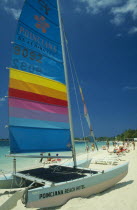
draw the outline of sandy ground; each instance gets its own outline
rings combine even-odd
[[[137,149],[133,150],[131,146],[130,151],[130,152],[123,156],[119,157],[120,159],[117,164],[121,164],[125,162],[129,161],[129,171],[126,177],[113,187],[112,188],[105,191],[89,198],[77,198],[69,200],[66,204],[59,208],[51,208],[49,209],[56,210],[54,209],[69,210],[92,210],[137,210]],[[95,158],[110,157],[112,156],[105,150],[100,150],[99,152],[89,153],[89,156],[93,157],[93,160],[90,165],[90,168],[103,170],[108,168],[115,167],[115,165],[107,164],[109,165],[99,164],[95,164],[94,161]],[[4,203],[9,197],[15,193],[15,189],[10,190],[0,190],[0,205]],[[24,210],[26,209],[23,205],[20,200],[17,202],[17,206],[12,209],[16,210]],[[7,209],[6,209],[0,208],[0,210],[9,210]],[[11,195],[9,195],[9,191],[10,191]],[[34,210],[34,207],[30,209]]]

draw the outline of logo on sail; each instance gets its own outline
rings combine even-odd
[[[46,15],[48,15],[50,9],[46,3],[41,0],[38,1],[42,8],[45,12]]]
[[[50,26],[45,20],[45,17],[41,16],[40,17],[36,15],[35,14],[34,19],[37,20],[37,23],[35,24],[36,28],[41,29],[43,33],[46,33],[47,32],[47,28],[51,27]]]

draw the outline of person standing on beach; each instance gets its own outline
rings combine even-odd
[[[89,146],[87,144],[86,149],[87,153],[89,150]]]
[[[47,161],[51,161],[51,156],[50,158],[51,154],[49,152],[48,154],[49,158],[48,156]]]
[[[135,143],[136,142],[132,141],[133,146],[133,150],[135,150]]]
[[[38,162],[42,163],[43,157],[43,153],[40,153],[41,157],[40,161]]]
[[[107,140],[106,144],[108,149],[109,149],[109,141]]]
[[[95,147],[95,146],[96,145],[92,144],[91,148],[94,153]]]

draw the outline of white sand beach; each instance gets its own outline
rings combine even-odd
[[[78,210],[83,209],[88,210],[92,209],[97,210],[137,210],[137,150],[133,150],[131,146],[130,151],[130,152],[125,154],[125,155],[120,156],[119,159],[118,164],[121,164],[127,161],[129,161],[129,170],[127,176],[122,180],[110,189],[96,195],[92,196],[89,198],[77,198],[69,200],[66,204],[61,207],[57,208],[51,208],[49,209],[74,210]],[[95,158],[112,157],[106,150],[101,150],[98,152],[89,153],[89,156],[91,156]],[[9,197],[9,191],[11,192],[15,192],[17,190],[13,189],[10,191],[11,190],[0,190],[0,205],[6,201]],[[98,164],[90,163],[90,168],[103,170],[111,167],[115,167],[115,165],[107,164],[109,165],[102,164]],[[24,210],[26,209],[23,205],[21,201],[20,200],[17,202],[17,206],[12,209],[19,210]],[[2,209],[0,208],[0,210],[4,210]],[[30,208],[33,209],[35,208]]]

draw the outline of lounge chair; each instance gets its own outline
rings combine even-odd
[[[93,158],[92,162],[90,163],[101,164],[107,164],[105,165],[109,164],[113,165],[117,165],[118,163],[119,158],[115,157],[110,158],[112,157],[104,157],[102,158]]]

